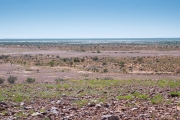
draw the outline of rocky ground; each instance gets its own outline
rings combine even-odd
[[[36,119],[47,120],[55,119],[70,120],[100,120],[98,119],[107,120],[117,120],[122,119],[126,120],[133,119],[131,120],[150,119],[169,119],[176,120],[180,119],[180,81],[178,80],[114,80],[76,80],[72,81],[59,79],[56,83],[35,83],[31,84],[26,83],[20,84],[5,84],[1,85],[0,100],[1,100],[0,105],[0,118],[5,120],[10,119],[30,119],[38,120]]]
[[[179,53],[180,47],[177,45],[95,45],[44,45],[0,45],[0,119],[5,120],[16,120],[22,119],[33,120],[55,120],[53,119],[62,120],[120,120],[118,119],[127,120],[151,120],[158,119],[176,120],[180,119],[180,51]],[[16,83],[9,83],[7,79],[11,76],[17,77]]]

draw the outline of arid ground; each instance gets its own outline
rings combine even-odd
[[[102,120],[135,119],[173,119],[175,120],[180,119],[180,46],[176,45],[120,45],[110,44],[88,45],[69,45],[40,44],[36,45],[0,45],[0,78],[6,80],[1,84],[0,99],[0,119],[40,119],[47,120],[51,119],[74,120],[95,120],[104,119]],[[9,83],[7,79],[11,76],[17,77],[16,83]],[[35,80],[32,83],[28,82],[26,78],[31,78]]]

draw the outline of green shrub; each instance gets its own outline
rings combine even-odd
[[[31,83],[35,82],[35,78],[27,78],[26,81],[27,83]]]
[[[147,100],[149,96],[147,94],[143,94],[136,92],[132,95],[139,99]]]
[[[140,63],[142,63],[143,62],[143,58],[139,58],[136,60]]]
[[[63,58],[63,61],[66,62],[68,61],[68,58]]]
[[[65,79],[60,78],[56,78],[55,81],[57,83],[59,83],[65,81]]]
[[[83,58],[82,57],[81,62],[84,62],[86,60]]]
[[[105,63],[104,61],[102,65],[107,65],[106,61]]]
[[[124,67],[125,63],[126,62],[121,62],[123,61],[119,62],[119,66]]]
[[[78,58],[74,58],[74,62],[80,62],[80,59]]]
[[[153,104],[158,104],[164,102],[164,99],[161,94],[158,94],[152,98],[151,101]]]
[[[5,79],[4,78],[0,78],[0,84],[4,83]]]
[[[97,61],[99,58],[96,56],[92,58],[93,61]]]
[[[129,95],[121,96],[120,96],[115,97],[119,100],[123,99],[127,100],[131,100],[135,98],[134,97],[132,94],[127,94]]]
[[[179,97],[180,96],[180,92],[171,92],[170,95],[172,97]]]
[[[105,77],[104,80],[115,80],[111,77]]]
[[[9,76],[7,80],[10,84],[14,84],[17,79],[17,77],[13,76]]]
[[[52,61],[48,63],[52,68],[54,65],[54,61]]]
[[[109,71],[107,69],[103,69],[104,74],[105,73]]]

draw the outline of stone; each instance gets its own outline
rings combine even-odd
[[[105,107],[107,108],[111,105],[109,103],[105,103],[104,106]]]
[[[96,108],[101,108],[101,104],[96,104],[96,106],[95,104]]]
[[[0,105],[8,106],[7,105],[5,102],[0,102]]]
[[[177,106],[177,110],[180,111],[180,106]]]
[[[138,109],[139,108],[132,108],[131,111],[134,111]]]
[[[58,114],[59,112],[58,113],[58,108],[54,107],[51,107],[50,112],[54,114]]]
[[[58,104],[59,104],[63,101],[61,100],[59,100],[55,103]]]
[[[62,94],[62,97],[66,97],[66,95],[64,94]]]
[[[25,104],[26,103],[22,102],[21,101],[20,106],[24,106]]]
[[[77,110],[77,108],[73,107],[68,110]]]
[[[34,113],[30,115],[32,116],[36,116],[43,115],[41,113],[37,112]]]
[[[116,116],[110,115],[103,115],[102,117],[101,115],[101,120],[118,120],[120,119]]]
[[[89,107],[94,107],[96,104],[93,102],[89,103],[88,104]]]
[[[26,110],[33,109],[33,107],[32,106],[28,106],[23,108]]]

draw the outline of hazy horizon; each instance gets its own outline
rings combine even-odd
[[[153,37],[149,37],[143,38],[139,37],[129,38],[128,37],[124,38],[110,38],[106,37],[108,38],[0,38],[1,39],[172,39],[170,38],[175,39],[179,39],[180,37],[155,37],[157,38]]]

